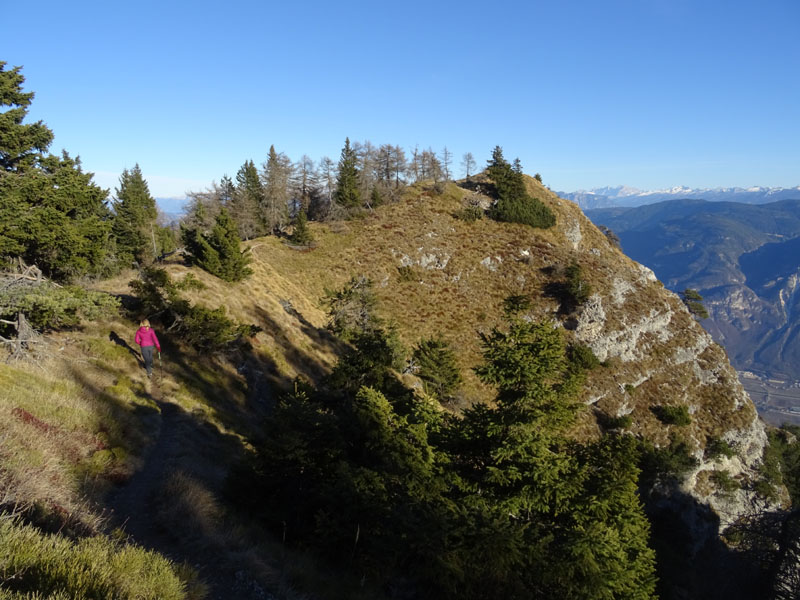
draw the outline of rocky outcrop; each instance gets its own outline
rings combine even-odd
[[[688,443],[697,464],[676,487],[676,499],[684,495],[695,499],[697,511],[682,515],[693,530],[701,536],[715,534],[752,510],[758,500],[749,484],[756,479],[767,440],[764,426],[723,351],[693,318],[678,297],[661,287],[650,270],[634,263],[624,272],[617,270],[606,295],[593,294],[579,310],[574,329],[576,338],[590,347],[600,360],[619,364],[616,389],[596,390],[586,400],[612,416],[633,415],[633,431],[653,440],[656,446],[667,446],[678,436]],[[659,422],[656,412],[658,406],[685,406],[692,419],[690,425],[679,427]],[[736,452],[731,456],[708,456],[707,447],[712,440],[726,442]],[[665,499],[670,496],[668,489],[661,489]],[[642,298],[647,298],[646,307],[642,305]]]

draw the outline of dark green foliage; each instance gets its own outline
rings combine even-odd
[[[514,316],[529,310],[532,304],[530,296],[524,295],[510,295],[503,300],[503,309],[506,316]]]
[[[710,479],[718,490],[725,494],[733,493],[741,487],[740,483],[736,479],[732,477],[728,471],[722,470],[716,470],[712,472]]]
[[[35,285],[18,285],[5,288],[0,296],[0,319],[13,320],[20,311],[25,315],[32,327],[40,331],[59,329],[78,325],[82,319],[91,320],[107,317],[117,312],[119,305],[118,299],[106,293],[91,291],[75,286],[58,287],[47,282],[43,282]]]
[[[441,400],[445,400],[451,397],[453,393],[463,380],[458,366],[455,353],[447,342],[440,338],[432,338],[420,342],[413,352],[413,361],[417,368],[417,374],[424,383],[427,391]]]
[[[403,364],[406,354],[395,333],[378,328],[360,332],[351,332],[349,339],[353,347],[344,353],[330,375],[328,383],[333,389],[353,395],[363,386],[371,387],[383,392],[403,393],[398,386],[395,371]]]
[[[452,215],[456,218],[466,222],[474,222],[482,219],[484,215],[484,210],[479,206],[467,206]]]
[[[717,437],[712,437],[707,439],[704,453],[705,457],[713,459],[722,456],[727,458],[731,458],[736,455],[736,452],[729,442]]]
[[[633,421],[630,415],[617,416],[615,417],[605,415],[601,415],[598,419],[602,427],[609,430],[624,429],[630,428],[633,422]]]
[[[116,200],[113,204],[114,214],[112,225],[112,233],[116,243],[117,257],[122,265],[127,266],[134,261],[140,265],[148,264],[154,261],[158,253],[155,235],[157,212],[155,199],[151,195],[138,164],[131,170],[125,169],[120,178],[120,184],[116,192]]]
[[[610,436],[584,447],[570,440],[566,433],[582,406],[577,400],[582,371],[568,357],[562,330],[549,323],[530,323],[511,314],[507,328],[483,336],[485,364],[476,371],[484,382],[497,386],[496,407],[476,403],[461,415],[442,415],[397,382],[391,371],[392,351],[385,334],[367,317],[351,330],[352,350],[342,357],[327,385],[335,394],[317,392],[301,385],[280,401],[268,420],[256,463],[231,481],[231,491],[288,541],[329,557],[346,577],[365,577],[414,597],[493,600],[502,598],[651,599],[654,592],[654,555],[648,547],[648,527],[636,491],[638,454],[634,437]],[[436,373],[430,380],[446,387],[453,371],[441,372],[450,350],[438,340],[431,340],[418,346],[416,357],[425,359]]]
[[[42,122],[23,124],[33,93],[23,93],[21,88],[24,78],[16,67],[6,72],[4,62],[0,61],[0,108],[11,107],[0,113],[0,238],[0,257],[21,257],[29,264],[35,264],[49,277],[63,282],[85,275],[97,275],[110,270],[109,247],[110,214],[106,202],[107,192],[92,183],[92,174],[82,172],[80,161],[63,152],[61,157],[44,154],[54,135]]]
[[[653,410],[661,422],[668,425],[685,426],[689,425],[691,422],[691,417],[686,406],[685,405],[675,406],[666,405],[654,407]]]
[[[295,219],[294,230],[290,238],[291,243],[300,246],[309,246],[313,241],[313,237],[309,228],[308,228],[306,212],[301,209],[298,213]]]
[[[793,508],[798,508],[800,504],[800,443],[797,442],[800,435],[800,426],[785,424],[779,429],[773,429],[768,432],[769,445],[765,453],[760,473],[766,485],[761,486],[766,490],[770,486],[782,483],[786,486],[792,501]],[[774,496],[774,490],[770,495]]]
[[[176,234],[176,230],[173,227],[157,226],[155,228],[155,234],[157,254],[160,256],[174,252],[178,247],[178,239]]]
[[[342,150],[338,168],[336,187],[333,198],[337,204],[346,209],[354,209],[361,206],[361,200],[359,183],[358,158],[355,152],[350,145],[349,138],[346,138],[345,145]]]
[[[643,479],[648,485],[659,479],[669,479],[678,480],[687,472],[698,465],[697,460],[692,455],[688,446],[685,442],[674,442],[664,448],[657,448],[647,441],[642,441],[641,446],[641,459],[640,464]]]
[[[236,177],[236,184],[232,192],[230,200],[227,206],[232,216],[237,223],[241,239],[249,239],[262,235],[266,232],[260,213],[260,209],[264,196],[264,190],[257,169],[252,160],[248,160],[238,171]]]
[[[237,227],[235,223],[230,217],[226,209],[222,208],[217,216],[215,224],[209,233],[204,233],[197,229],[183,228],[182,235],[186,250],[192,262],[212,274],[226,281],[234,282],[243,280],[252,274],[252,270],[247,266],[251,261],[248,251],[240,251],[240,241]]]
[[[369,205],[372,209],[382,205],[384,202],[383,198],[377,186],[374,186],[371,191],[370,196],[370,200]]]
[[[0,195],[3,199],[0,209],[0,254],[22,257],[25,262],[36,265],[48,276],[59,281],[67,281],[83,275],[101,274],[108,268],[110,216],[106,202],[107,192],[92,183],[92,174],[83,172],[79,161],[64,153],[61,157],[49,156],[42,158],[36,167],[20,173],[7,173],[0,177]]]
[[[131,281],[129,285],[139,301],[138,314],[152,319],[157,318],[168,330],[181,338],[197,349],[212,351],[227,351],[243,344],[261,329],[255,325],[238,323],[226,316],[226,311],[224,307],[213,309],[200,305],[193,305],[180,294],[183,289],[196,289],[200,284],[190,273],[180,282],[173,282],[165,270],[149,266],[140,272],[140,279]]]
[[[178,331],[183,339],[198,350],[215,350],[229,347],[242,340],[253,336],[261,329],[256,326],[238,323],[226,316],[226,310],[224,306],[213,309],[198,305],[190,307],[182,317]]]
[[[586,302],[593,291],[591,285],[584,279],[582,267],[576,262],[572,262],[565,270],[565,290],[566,300],[573,309],[578,306]]]
[[[703,297],[694,289],[687,288],[680,294],[684,303],[692,315],[699,319],[705,319],[709,318],[709,314],[702,303]]]
[[[527,193],[520,165],[516,170],[503,158],[502,149],[498,146],[494,150],[487,169],[488,176],[494,181],[497,194],[497,202],[490,213],[491,217],[498,221],[520,223],[539,228],[549,228],[555,224],[555,216],[550,209],[539,200],[532,197]]]
[[[21,67],[14,67],[10,70],[5,70],[6,62],[0,60],[0,108],[10,107],[0,113],[0,170],[5,171],[21,172],[34,166],[51,144],[54,134],[41,120],[35,123],[23,124],[34,96],[33,92],[23,92],[21,88],[26,78],[20,73]]]
[[[571,363],[573,364],[578,368],[585,370],[591,370],[599,366],[600,366],[600,361],[589,347],[578,343],[574,343],[569,346],[568,351],[568,357]]]

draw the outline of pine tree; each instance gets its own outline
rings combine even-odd
[[[116,199],[113,204],[114,214],[112,232],[116,242],[117,254],[119,262],[127,267],[133,260],[140,265],[152,263],[156,257],[157,248],[154,248],[154,231],[157,212],[155,200],[150,194],[147,183],[143,177],[140,167],[137,163],[132,170],[125,169],[120,178],[120,184],[116,191]]]
[[[334,201],[340,206],[346,209],[354,209],[361,206],[361,198],[359,188],[359,172],[357,166],[358,159],[355,151],[351,148],[349,138],[346,138],[345,145],[342,150],[338,168],[338,172],[336,188],[334,195]]]

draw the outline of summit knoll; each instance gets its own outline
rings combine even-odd
[[[116,510],[111,520],[138,543],[195,566],[216,598],[235,587],[239,598],[261,597],[265,588],[290,599],[302,561],[277,542],[251,541],[258,529],[227,503],[226,482],[261,440],[260,422],[285,392],[299,396],[305,381],[321,387],[350,344],[329,332],[328,297],[362,277],[372,283],[377,315],[408,350],[433,337],[450,345],[463,383],[434,410],[457,415],[479,402],[493,403],[495,394],[472,370],[482,362],[482,344],[503,321],[504,307],[512,297],[523,321],[553,323],[571,350],[593,364],[579,393],[580,409],[568,435],[577,442],[593,442],[614,429],[642,440],[650,449],[647,513],[656,521],[667,513],[686,532],[692,559],[718,548],[721,531],[749,513],[766,491],[781,494],[759,469],[767,440],[765,430],[725,354],[689,313],[680,299],[657,280],[652,271],[628,258],[569,201],[557,197],[535,179],[525,177],[526,190],[554,213],[555,225],[545,229],[466,216],[465,208],[489,207],[491,182],[481,175],[468,184],[410,185],[399,200],[345,221],[310,224],[315,244],[300,249],[273,235],[245,242],[252,260],[249,279],[229,284],[174,257],[163,266],[174,282],[191,276],[200,283],[184,292],[190,302],[225,307],[228,317],[258,326],[247,347],[222,354],[196,352],[164,331],[165,366],[158,382],[147,382],[128,343],[136,326],[128,318],[110,315],[79,330],[57,335],[46,364],[59,377],[40,376],[36,365],[3,366],[0,375],[19,390],[0,405],[5,417],[0,433],[17,446],[16,465],[33,460],[37,451],[25,450],[37,429],[49,431],[63,414],[81,415],[74,425],[57,430],[68,449],[47,445],[62,482],[58,490],[48,489],[46,503],[74,515],[75,528],[103,531],[102,508]],[[0,473],[18,499],[34,507],[44,492],[35,487],[27,469],[4,468]],[[708,573],[682,585],[695,592],[725,592],[724,577]],[[94,286],[129,302],[132,271]],[[424,397],[427,390],[413,361],[396,367],[403,382]],[[151,521],[123,513],[141,502],[154,514]],[[69,455],[77,453],[85,477],[79,481],[70,469]],[[201,588],[193,572],[183,580]],[[315,589],[323,590],[337,577],[330,576]],[[74,451],[85,437],[93,446]],[[81,400],[61,407],[66,396]]]

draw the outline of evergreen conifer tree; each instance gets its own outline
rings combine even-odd
[[[246,240],[265,234],[265,230],[260,214],[260,207],[263,199],[264,191],[256,168],[252,160],[247,160],[236,174],[236,183],[229,209],[232,216],[237,222],[241,238]]]
[[[186,249],[194,263],[210,273],[227,281],[233,282],[242,280],[251,275],[252,271],[248,266],[250,259],[247,251],[240,251],[240,241],[236,224],[230,217],[226,209],[222,208],[211,231],[206,234],[196,229],[184,228],[182,235]]]
[[[527,192],[522,171],[521,163],[516,159],[513,166],[505,160],[501,147],[496,146],[492,153],[492,159],[488,162],[487,171],[489,176],[494,182],[497,195],[497,203],[490,213],[493,218],[499,221],[521,223],[540,228],[548,228],[555,224],[555,217],[551,210],[540,201],[530,196]]]
[[[352,209],[360,207],[361,203],[361,198],[359,186],[358,158],[356,152],[351,148],[349,138],[346,138],[345,145],[342,150],[338,168],[338,172],[336,190],[334,194],[334,201],[342,207],[346,209]]]
[[[112,232],[116,242],[117,256],[122,265],[128,266],[133,260],[141,265],[153,262],[157,251],[154,247],[155,225],[157,214],[155,199],[150,195],[149,188],[137,163],[132,170],[125,169],[120,178],[120,184],[116,192],[116,200],[113,204],[114,214]]]
[[[9,171],[22,171],[35,165],[49,147],[53,138],[53,133],[41,120],[31,124],[22,124],[34,96],[33,92],[23,92],[22,88],[25,78],[20,72],[21,67],[15,67],[10,70],[5,70],[6,62],[0,60],[0,108],[11,107],[0,113],[0,170]]]
[[[290,239],[293,244],[301,246],[309,246],[313,240],[313,237],[307,223],[307,219],[305,210],[301,209],[298,213],[295,219],[294,230]]]
[[[98,274],[108,270],[110,215],[106,201],[107,192],[92,181],[93,175],[82,171],[80,160],[63,151],[62,156],[45,155],[53,136],[52,131],[41,122],[23,124],[34,94],[21,91],[24,80],[19,67],[5,71],[5,62],[0,61],[0,109],[9,108],[0,112],[0,237],[0,257],[19,257],[31,264],[35,264],[47,275],[62,281],[88,274]]]

